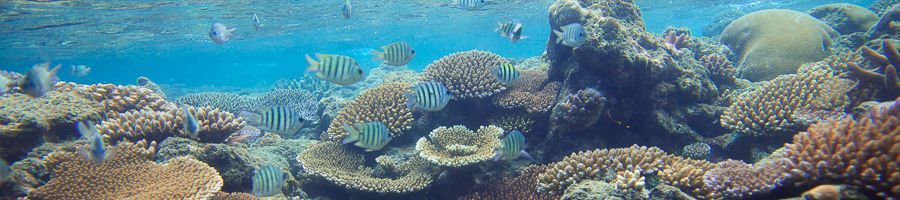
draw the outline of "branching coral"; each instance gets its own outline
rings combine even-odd
[[[323,80],[316,77],[311,73],[305,73],[302,78],[298,80],[296,79],[287,80],[285,79],[277,80],[274,85],[272,89],[275,90],[280,90],[284,89],[289,90],[302,90],[310,92],[321,98],[322,97],[328,96],[329,93],[337,87],[333,84]]]
[[[176,108],[175,110],[165,111],[142,110],[138,111],[129,111],[110,118],[97,125],[98,131],[108,142],[116,142],[123,139],[134,140],[142,140],[161,141],[168,137],[177,135],[184,137],[190,137],[183,133],[183,125],[182,110]],[[241,129],[244,125],[242,118],[239,118],[230,113],[207,107],[199,108],[188,108],[194,115],[198,122],[200,128],[199,137],[200,141],[217,142],[223,142],[232,133]]]
[[[521,76],[509,89],[502,92],[494,97],[494,103],[502,107],[511,109],[525,107],[529,113],[543,113],[549,110],[554,103],[562,83],[548,81],[546,71],[536,70],[520,70]]]
[[[74,125],[76,121],[93,120],[98,119],[102,116],[103,108],[99,103],[89,100],[79,93],[70,91],[51,91],[41,98],[35,98],[19,93],[14,93],[0,96],[0,130],[0,135],[5,136],[14,136],[23,132],[36,131],[50,131],[53,127]]]
[[[331,182],[349,189],[382,193],[405,193],[419,191],[427,187],[432,181],[431,175],[423,170],[422,166],[427,166],[427,164],[419,163],[412,161],[406,165],[413,165],[417,167],[395,167],[395,169],[409,169],[394,172],[400,174],[392,178],[378,177],[374,169],[365,165],[365,160],[363,155],[355,152],[335,142],[322,142],[314,145],[299,155],[297,159],[308,173],[324,178]]]
[[[735,74],[736,72],[732,64],[725,55],[717,54],[712,54],[710,55],[706,55],[700,58],[699,62],[700,61],[703,67],[705,67],[707,72],[707,76],[717,83],[721,84],[734,83],[736,78]]]
[[[741,161],[731,160],[727,160],[716,164],[715,168],[711,169],[704,174],[703,179],[705,186],[711,190],[716,192],[709,195],[716,198],[733,199],[747,199],[754,195],[766,193],[781,185],[782,174],[777,165],[763,165],[759,166],[745,163]]]
[[[884,40],[882,45],[883,55],[870,48],[865,46],[861,48],[862,54],[865,57],[875,65],[880,66],[882,73],[874,71],[867,70],[861,67],[856,63],[851,62],[846,64],[847,66],[853,74],[857,76],[861,81],[875,83],[881,85],[891,98],[894,98],[900,95],[900,82],[898,82],[898,73],[896,67],[900,65],[900,54],[888,40]]]
[[[641,169],[649,172],[653,172],[663,168],[665,159],[669,156],[660,149],[655,147],[635,146],[637,145],[626,148],[608,149],[589,151],[574,153],[553,164],[538,177],[538,190],[544,192],[551,194],[560,194],[570,185],[583,180],[597,180],[603,175],[602,170],[616,171]]]
[[[558,104],[557,109],[552,116],[554,127],[583,128],[593,126],[600,118],[603,114],[607,102],[607,98],[603,96],[603,94],[597,90],[592,88],[589,88],[580,90],[575,94],[568,95],[564,102]]]
[[[218,92],[205,92],[201,93],[197,93],[189,94],[179,97],[177,101],[178,102],[189,105],[199,107],[211,107],[221,109],[228,112],[235,113],[239,113],[242,111],[254,111],[258,108],[257,103],[253,98],[232,93]]]
[[[896,161],[900,159],[900,100],[896,100],[891,104],[877,108],[857,120],[852,118],[834,119],[812,125],[807,131],[795,135],[792,143],[785,146],[785,153],[782,164],[786,173],[788,173],[787,180],[797,185],[810,186],[826,183],[843,183],[856,185],[876,192],[883,197],[897,197],[900,193],[900,164]]]
[[[500,56],[490,52],[478,50],[469,50],[471,51],[460,52],[448,55],[428,65],[422,73],[421,78],[426,81],[433,80],[440,82],[447,86],[449,90],[455,98],[459,99],[480,98],[487,97],[500,92],[506,89],[504,85],[496,79],[492,72],[495,67],[502,63],[507,62],[507,60]]]
[[[666,166],[658,174],[662,181],[668,184],[679,188],[683,191],[691,194],[697,197],[707,197],[713,192],[706,188],[703,179],[705,172],[715,167],[715,164],[702,160],[696,160],[673,156],[666,158]]]
[[[51,171],[54,177],[47,184],[29,192],[28,199],[177,199],[202,199],[209,198],[222,187],[223,181],[215,169],[201,162],[188,158],[175,159],[163,164],[157,164],[150,159],[154,156],[155,143],[147,144],[144,140],[135,144],[127,143],[122,143],[108,150],[115,152],[109,159],[99,164],[95,164],[85,159],[77,153],[69,152],[58,152],[51,154],[45,158],[45,164]]]
[[[641,169],[633,169],[631,170],[625,170],[617,172],[613,182],[616,186],[618,188],[640,192],[645,190],[644,185],[645,187],[645,178],[641,174]]]
[[[505,130],[495,126],[481,126],[476,133],[461,125],[457,125],[448,128],[443,126],[433,130],[430,135],[434,142],[439,144],[433,144],[424,138],[418,140],[416,144],[416,150],[419,151],[419,156],[439,166],[460,167],[474,164],[491,159],[494,155],[494,150],[500,146],[500,141],[499,139]]]
[[[137,86],[125,86],[109,84],[81,85],[73,83],[61,82],[55,86],[58,91],[77,91],[84,92],[89,99],[99,102],[105,109],[110,116],[125,112],[131,110],[140,110],[147,109],[159,111],[171,110],[176,108],[175,104],[166,101],[164,96],[156,93],[149,89]]]
[[[516,112],[495,112],[488,120],[489,124],[500,127],[504,130],[510,131],[514,130],[518,130],[524,134],[528,134],[531,130],[535,120],[530,117],[526,112],[522,111]]]
[[[691,34],[688,29],[683,29],[669,28],[663,33],[664,37],[665,45],[676,50],[679,50],[688,46]]]
[[[537,176],[544,171],[547,167],[542,165],[533,165],[526,168],[516,177],[507,177],[496,181],[492,181],[488,184],[488,187],[460,198],[462,199],[473,200],[552,200],[559,199],[559,195],[551,195],[537,192],[534,188],[537,187]]]
[[[403,134],[406,130],[410,129],[413,119],[412,111],[405,106],[406,100],[404,94],[409,92],[410,84],[397,82],[398,83],[386,83],[365,91],[354,100],[346,105],[340,110],[332,121],[327,131],[322,134],[322,140],[333,141],[337,141],[350,134],[341,126],[358,123],[375,121],[385,123],[389,129],[392,136],[396,137]]]

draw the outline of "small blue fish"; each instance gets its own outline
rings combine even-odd
[[[185,106],[183,110],[182,116],[183,118],[183,130],[184,134],[192,138],[197,138],[200,130],[200,127],[198,122],[194,116],[189,110],[187,106]]]
[[[344,123],[343,128],[350,133],[347,137],[342,140],[342,144],[347,144],[355,141],[354,145],[364,148],[368,151],[376,151],[381,149],[390,142],[391,138],[389,131],[383,122],[368,122],[366,123],[359,123],[352,127],[345,124]]]
[[[276,195],[282,193],[281,188],[285,185],[286,179],[286,174],[279,168],[270,164],[268,164],[255,170],[252,179],[253,183],[252,194],[258,197],[267,197]]]
[[[520,77],[520,73],[518,71],[515,67],[515,66],[510,63],[502,63],[493,70],[493,73],[496,78],[501,82],[505,84],[513,84]]]
[[[342,10],[342,14],[345,19],[350,19],[352,16],[352,5],[351,5],[349,0],[345,0],[345,1],[341,8]]]
[[[306,68],[305,72],[316,72],[316,76],[321,79],[326,80],[339,85],[350,85],[359,81],[364,77],[365,73],[356,61],[350,57],[341,55],[319,54],[315,54],[317,61],[308,55],[305,56],[310,65]]]
[[[59,70],[61,66],[59,65],[55,66],[53,69],[49,69],[49,63],[41,63],[33,66],[31,70],[29,70],[24,78],[20,83],[19,87],[28,95],[34,97],[41,97],[48,92],[52,90],[54,85],[58,80],[56,75]]]
[[[438,111],[443,109],[448,103],[451,98],[452,100],[452,95],[447,88],[442,83],[432,80],[431,81],[418,83],[412,87],[412,91],[403,95],[407,98],[406,107],[412,109],[416,108],[428,111]]]
[[[233,32],[237,29],[235,28],[228,29],[224,24],[218,23],[214,23],[211,28],[209,33],[209,37],[213,40],[214,43],[219,44],[223,44],[226,42],[230,41],[230,40],[233,35]]]
[[[567,46],[572,47],[579,47],[584,43],[586,39],[586,35],[583,26],[579,23],[573,23],[561,27],[562,31],[552,30],[556,37],[556,43],[560,43]]]
[[[452,4],[457,7],[463,9],[472,11],[479,10],[485,5],[488,3],[484,0],[453,0]]]
[[[492,158],[496,161],[502,159],[507,161],[519,159],[517,158],[521,157],[525,157],[532,161],[533,159],[530,154],[529,154],[524,150],[526,146],[525,142],[525,138],[522,133],[516,130],[512,130],[501,141],[501,147],[497,150],[495,156]]]
[[[93,163],[97,164],[101,163],[109,157],[105,148],[105,144],[101,136],[98,132],[95,125],[89,122],[77,122],[77,128],[80,134],[89,142],[89,146],[90,150],[83,149],[79,149],[79,153],[86,159]]]

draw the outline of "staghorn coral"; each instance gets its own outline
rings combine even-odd
[[[551,195],[537,192],[534,188],[537,188],[537,176],[545,170],[548,167],[544,165],[533,165],[526,167],[517,177],[507,177],[499,180],[495,180],[488,183],[488,187],[467,195],[459,199],[474,200],[552,200],[559,199],[559,195]]]
[[[725,55],[719,54],[712,54],[703,56],[699,60],[702,66],[706,68],[707,76],[717,83],[721,84],[725,84],[734,83],[736,80],[734,67]]]
[[[526,112],[522,111],[517,112],[493,112],[493,114],[488,120],[489,124],[492,125],[497,126],[505,130],[511,131],[512,130],[518,130],[524,134],[526,134],[530,132],[535,121],[535,120],[528,116]]]
[[[50,91],[41,98],[35,98],[19,93],[14,93],[0,96],[0,130],[0,136],[12,137],[22,133],[33,131],[50,131],[56,127],[67,126],[74,126],[76,121],[93,120],[99,119],[103,112],[103,107],[98,103],[85,98],[82,94],[71,91]]]
[[[166,101],[164,97],[147,88],[136,86],[127,86],[107,84],[82,85],[66,82],[60,82],[55,86],[58,91],[75,91],[84,92],[89,99],[99,102],[107,112],[108,117],[131,110],[142,110],[147,109],[159,111],[163,111],[175,109],[176,105]]]
[[[212,197],[222,187],[222,179],[215,169],[201,162],[188,158],[175,159],[163,164],[157,164],[150,159],[154,156],[155,143],[147,144],[145,140],[135,143],[122,143],[108,150],[116,152],[101,164],[94,164],[73,152],[58,152],[50,154],[44,160],[54,177],[47,184],[28,193],[28,199],[122,199],[128,198],[141,199],[203,199]]]
[[[548,81],[546,71],[534,70],[520,70],[521,76],[510,88],[500,93],[493,98],[494,104],[502,107],[511,109],[525,107],[529,113],[543,113],[548,111],[555,102],[556,96],[561,88],[561,83]]]
[[[490,52],[478,50],[471,50],[469,51],[459,52],[448,55],[428,65],[420,75],[421,79],[425,81],[431,80],[435,80],[444,84],[456,99],[482,98],[487,97],[500,92],[506,89],[504,85],[496,79],[492,72],[495,67],[502,63],[507,62],[507,60],[500,56]]]
[[[711,190],[716,192],[709,195],[718,199],[722,198],[727,199],[746,199],[756,195],[767,193],[781,184],[782,175],[777,165],[753,165],[731,159],[718,163],[715,168],[708,170],[703,176],[704,185]]]
[[[754,136],[769,134],[779,134],[793,131],[806,125],[804,120],[797,120],[794,115],[807,112],[826,111],[840,111],[849,102],[849,98],[845,93],[850,90],[852,82],[838,77],[818,63],[809,63],[803,65],[797,75],[783,75],[763,84],[758,88],[744,92],[738,96],[733,104],[728,107],[720,117],[720,123],[724,127]]]
[[[897,197],[900,193],[900,165],[897,161],[900,157],[900,99],[890,103],[874,109],[857,120],[849,117],[841,119],[834,119],[812,125],[807,131],[794,135],[793,142],[785,145],[785,150],[781,164],[784,171],[787,175],[786,180],[800,186],[811,186],[819,184],[840,183],[855,185],[875,192],[882,197]]]
[[[322,141],[338,141],[349,134],[341,126],[345,124],[349,125],[357,123],[377,121],[385,123],[393,137],[402,135],[406,130],[410,129],[413,120],[412,111],[406,107],[406,99],[403,95],[408,92],[412,84],[397,82],[383,84],[371,89],[367,90],[360,95],[353,101],[344,106],[336,115],[329,126],[328,130],[321,135]]]
[[[129,111],[110,118],[97,125],[98,132],[104,137],[106,141],[113,143],[123,139],[134,140],[140,140],[144,139],[154,141],[161,141],[171,136],[190,137],[183,133],[182,109],[174,109],[176,110],[162,111],[145,110],[135,111]],[[199,124],[200,130],[196,139],[207,142],[215,142],[219,143],[223,142],[230,134],[243,128],[245,124],[242,118],[237,117],[230,113],[208,107],[198,108],[190,107],[189,109],[194,115]]]
[[[711,153],[711,148],[708,144],[701,142],[697,142],[684,146],[681,154],[685,157],[692,159],[704,160],[708,159]]]
[[[861,48],[862,54],[865,57],[874,65],[881,69],[881,74],[873,70],[868,70],[861,67],[856,63],[852,62],[847,63],[846,65],[850,70],[861,82],[868,83],[873,83],[882,86],[889,98],[895,98],[900,95],[900,82],[898,82],[898,73],[896,67],[900,65],[900,54],[890,41],[883,39],[882,50],[885,54],[880,54],[870,48],[865,46]]]
[[[607,100],[600,91],[592,88],[579,90],[576,94],[571,94],[561,103],[557,104],[557,108],[552,115],[552,127],[557,128],[573,128],[578,129],[593,126],[600,118],[603,115]]]
[[[634,145],[626,148],[605,149],[601,150],[585,151],[574,153],[566,157],[561,161],[551,164],[538,178],[538,190],[542,192],[546,192],[550,194],[561,194],[568,186],[583,180],[598,180],[602,175],[601,170],[613,171],[641,169],[651,173],[663,168],[665,159],[668,155],[660,149],[655,147],[646,147]]]
[[[667,184],[679,188],[683,191],[690,194],[695,197],[708,198],[713,191],[706,187],[703,179],[705,172],[715,167],[715,164],[702,160],[696,160],[673,156],[664,159],[666,164],[665,168],[659,171],[658,175],[660,179]]]
[[[259,107],[253,98],[232,93],[220,92],[204,92],[202,93],[195,93],[182,96],[177,99],[177,102],[197,107],[211,107],[220,109],[227,112],[235,113],[239,113],[242,111],[254,111]]]
[[[439,166],[454,167],[459,167],[466,166],[489,160],[494,156],[494,150],[500,146],[500,138],[505,131],[497,126],[483,126],[474,132],[461,125],[457,125],[450,127],[439,127],[433,130],[429,135],[438,145],[433,144],[424,138],[418,140],[415,147],[419,152],[419,156]]]
[[[419,191],[427,187],[433,180],[429,173],[421,169],[428,164],[418,163],[423,161],[411,161],[405,165],[411,165],[414,167],[395,167],[395,169],[407,169],[395,171],[399,175],[392,178],[388,178],[376,176],[374,169],[365,165],[365,160],[363,155],[355,152],[337,143],[328,141],[316,144],[299,154],[297,159],[307,172],[311,174],[325,179],[333,183],[349,189],[382,193],[406,193]]]
[[[631,190],[639,192],[644,192],[645,178],[641,175],[641,171],[638,167],[637,169],[619,171],[617,172],[613,182],[616,186],[616,188]]]

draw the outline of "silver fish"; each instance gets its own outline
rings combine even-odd
[[[412,91],[404,95],[407,99],[406,106],[411,109],[415,108],[427,111],[438,111],[443,109],[448,103],[452,96],[447,88],[442,83],[432,80],[431,81],[418,83],[412,87]]]
[[[487,1],[483,0],[454,0],[453,5],[462,9],[473,11],[476,10],[480,10],[483,6],[487,4]]]
[[[252,125],[262,130],[283,135],[293,135],[301,129],[305,124],[306,120],[297,112],[288,107],[280,106],[271,107],[262,109],[255,112],[242,111],[239,115]]]
[[[501,141],[501,147],[497,150],[495,155],[493,159],[496,161],[501,159],[509,161],[510,160],[515,160],[521,157],[525,157],[531,160],[533,160],[530,154],[525,151],[525,139],[523,135],[518,130],[513,130],[508,133]]]
[[[326,80],[339,85],[350,85],[357,82],[362,79],[365,74],[357,62],[351,57],[341,55],[319,54],[315,54],[318,60],[318,62],[308,55],[305,56],[310,65],[306,68],[305,72],[317,72],[315,75],[321,79]]]
[[[561,31],[552,30],[556,37],[556,42],[570,47],[578,47],[582,45],[586,39],[586,35],[583,26],[579,23],[573,23],[561,27]]]
[[[59,80],[56,75],[60,69],[61,65],[56,65],[53,69],[49,69],[49,63],[44,63],[42,64],[34,65],[32,69],[28,71],[25,77],[20,83],[19,87],[28,95],[34,97],[42,97],[46,93],[53,89],[53,85]]]
[[[252,194],[258,197],[267,197],[276,195],[282,193],[281,189],[285,184],[287,174],[283,172],[280,168],[270,164],[268,164],[255,170],[252,179],[253,183]]]
[[[88,66],[84,65],[71,65],[71,74],[77,77],[82,77],[86,76],[90,73],[92,68]]]
[[[98,132],[95,125],[89,122],[77,122],[77,128],[82,136],[89,142],[89,146],[90,150],[83,149],[79,149],[79,153],[86,159],[96,164],[101,163],[108,158],[108,156],[102,136]]]
[[[347,137],[342,140],[342,144],[347,144],[353,142],[356,146],[364,148],[368,151],[376,151],[381,149],[390,142],[391,138],[389,131],[383,122],[369,122],[365,123],[359,123],[352,127],[345,124],[341,126],[350,133]]]
[[[352,16],[352,5],[351,5],[349,0],[345,0],[345,1],[341,8],[343,17],[346,19],[350,19]]]
[[[397,66],[407,65],[415,56],[416,54],[415,50],[406,42],[396,42],[383,46],[382,45],[383,52],[375,50],[370,51],[375,57],[376,60],[384,60],[385,64]]]
[[[200,129],[199,124],[195,117],[193,113],[190,112],[187,106],[185,106],[183,110],[182,116],[183,120],[183,130],[184,134],[192,138],[197,138],[199,134]]]
[[[209,37],[217,44],[223,44],[231,39],[236,28],[234,28],[228,29],[224,24],[218,23],[214,23],[211,28],[209,33]]]

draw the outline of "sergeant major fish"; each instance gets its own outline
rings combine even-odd
[[[520,76],[520,74],[516,68],[510,63],[502,63],[495,68],[492,73],[496,77],[498,81],[503,83],[506,84],[513,84]]]
[[[318,62],[308,55],[305,56],[310,65],[306,68],[305,72],[316,72],[316,76],[320,78],[339,85],[350,85],[357,82],[363,78],[365,74],[359,65],[355,60],[348,56],[324,54],[315,54],[318,60]]]
[[[565,45],[571,47],[579,47],[584,43],[586,39],[586,35],[584,31],[583,26],[579,23],[573,23],[560,27],[562,31],[552,30],[556,37],[556,43]]]
[[[84,65],[72,65],[70,70],[71,74],[72,74],[77,77],[83,77],[88,75],[91,71],[91,67]]]
[[[447,88],[442,83],[432,80],[431,81],[418,83],[412,87],[412,91],[403,95],[407,98],[406,107],[412,109],[421,109],[427,111],[438,111],[443,109],[448,103],[452,96]]]
[[[366,123],[358,123],[354,126],[342,125],[344,129],[350,133],[347,137],[342,140],[342,144],[347,144],[353,142],[355,146],[361,147],[366,149],[366,151],[376,151],[381,149],[390,142],[391,138],[389,131],[383,122],[368,122]]]
[[[478,10],[482,7],[488,3],[484,0],[452,0],[451,4],[462,9],[473,11]]]
[[[518,130],[513,130],[508,133],[501,141],[501,145],[493,158],[496,161],[501,159],[509,161],[518,159],[520,157],[525,157],[531,160],[533,160],[530,154],[529,154],[524,150],[526,146],[524,136]]]
[[[54,84],[59,80],[56,75],[62,65],[56,65],[53,69],[49,69],[49,63],[41,63],[43,64],[38,64],[32,67],[32,69],[28,71],[24,78],[19,84],[19,86],[24,92],[26,94],[33,97],[42,97],[46,93],[53,89]]]
[[[375,57],[376,60],[384,60],[386,64],[397,66],[407,65],[415,56],[416,52],[408,43],[404,42],[395,42],[382,47],[384,53],[373,49],[371,52]]]
[[[82,137],[88,140],[89,146],[78,150],[79,154],[83,156],[87,160],[93,163],[97,164],[101,163],[108,158],[109,155],[106,150],[104,141],[101,136],[98,132],[95,125],[89,122],[77,122],[77,128]],[[91,150],[86,150],[88,148]]]
[[[274,132],[281,135],[293,135],[301,129],[306,121],[299,113],[285,106],[275,106],[266,108],[260,109],[255,112],[242,111],[239,115],[252,125],[262,130],[270,132]]]
[[[276,195],[282,193],[281,189],[285,184],[287,174],[285,173],[279,168],[271,164],[267,164],[255,170],[252,179],[253,184],[252,193],[254,196],[261,197],[267,197]]]
[[[199,124],[194,115],[189,111],[188,106],[184,106],[183,113],[182,111],[183,126],[183,130],[184,134],[192,138],[197,138],[199,134],[200,129]]]
[[[349,0],[345,0],[341,8],[343,17],[346,19],[350,19],[352,15],[352,5],[351,5]]]
[[[223,44],[231,39],[236,28],[234,28],[228,29],[224,24],[218,23],[214,23],[211,28],[209,33],[208,33],[210,38],[217,44]]]
[[[523,31],[523,27],[522,23],[516,20],[510,20],[509,22],[503,23],[498,22],[498,28],[494,31],[498,33],[503,37],[509,39],[513,43],[515,43],[522,39],[528,38],[522,35]]]

